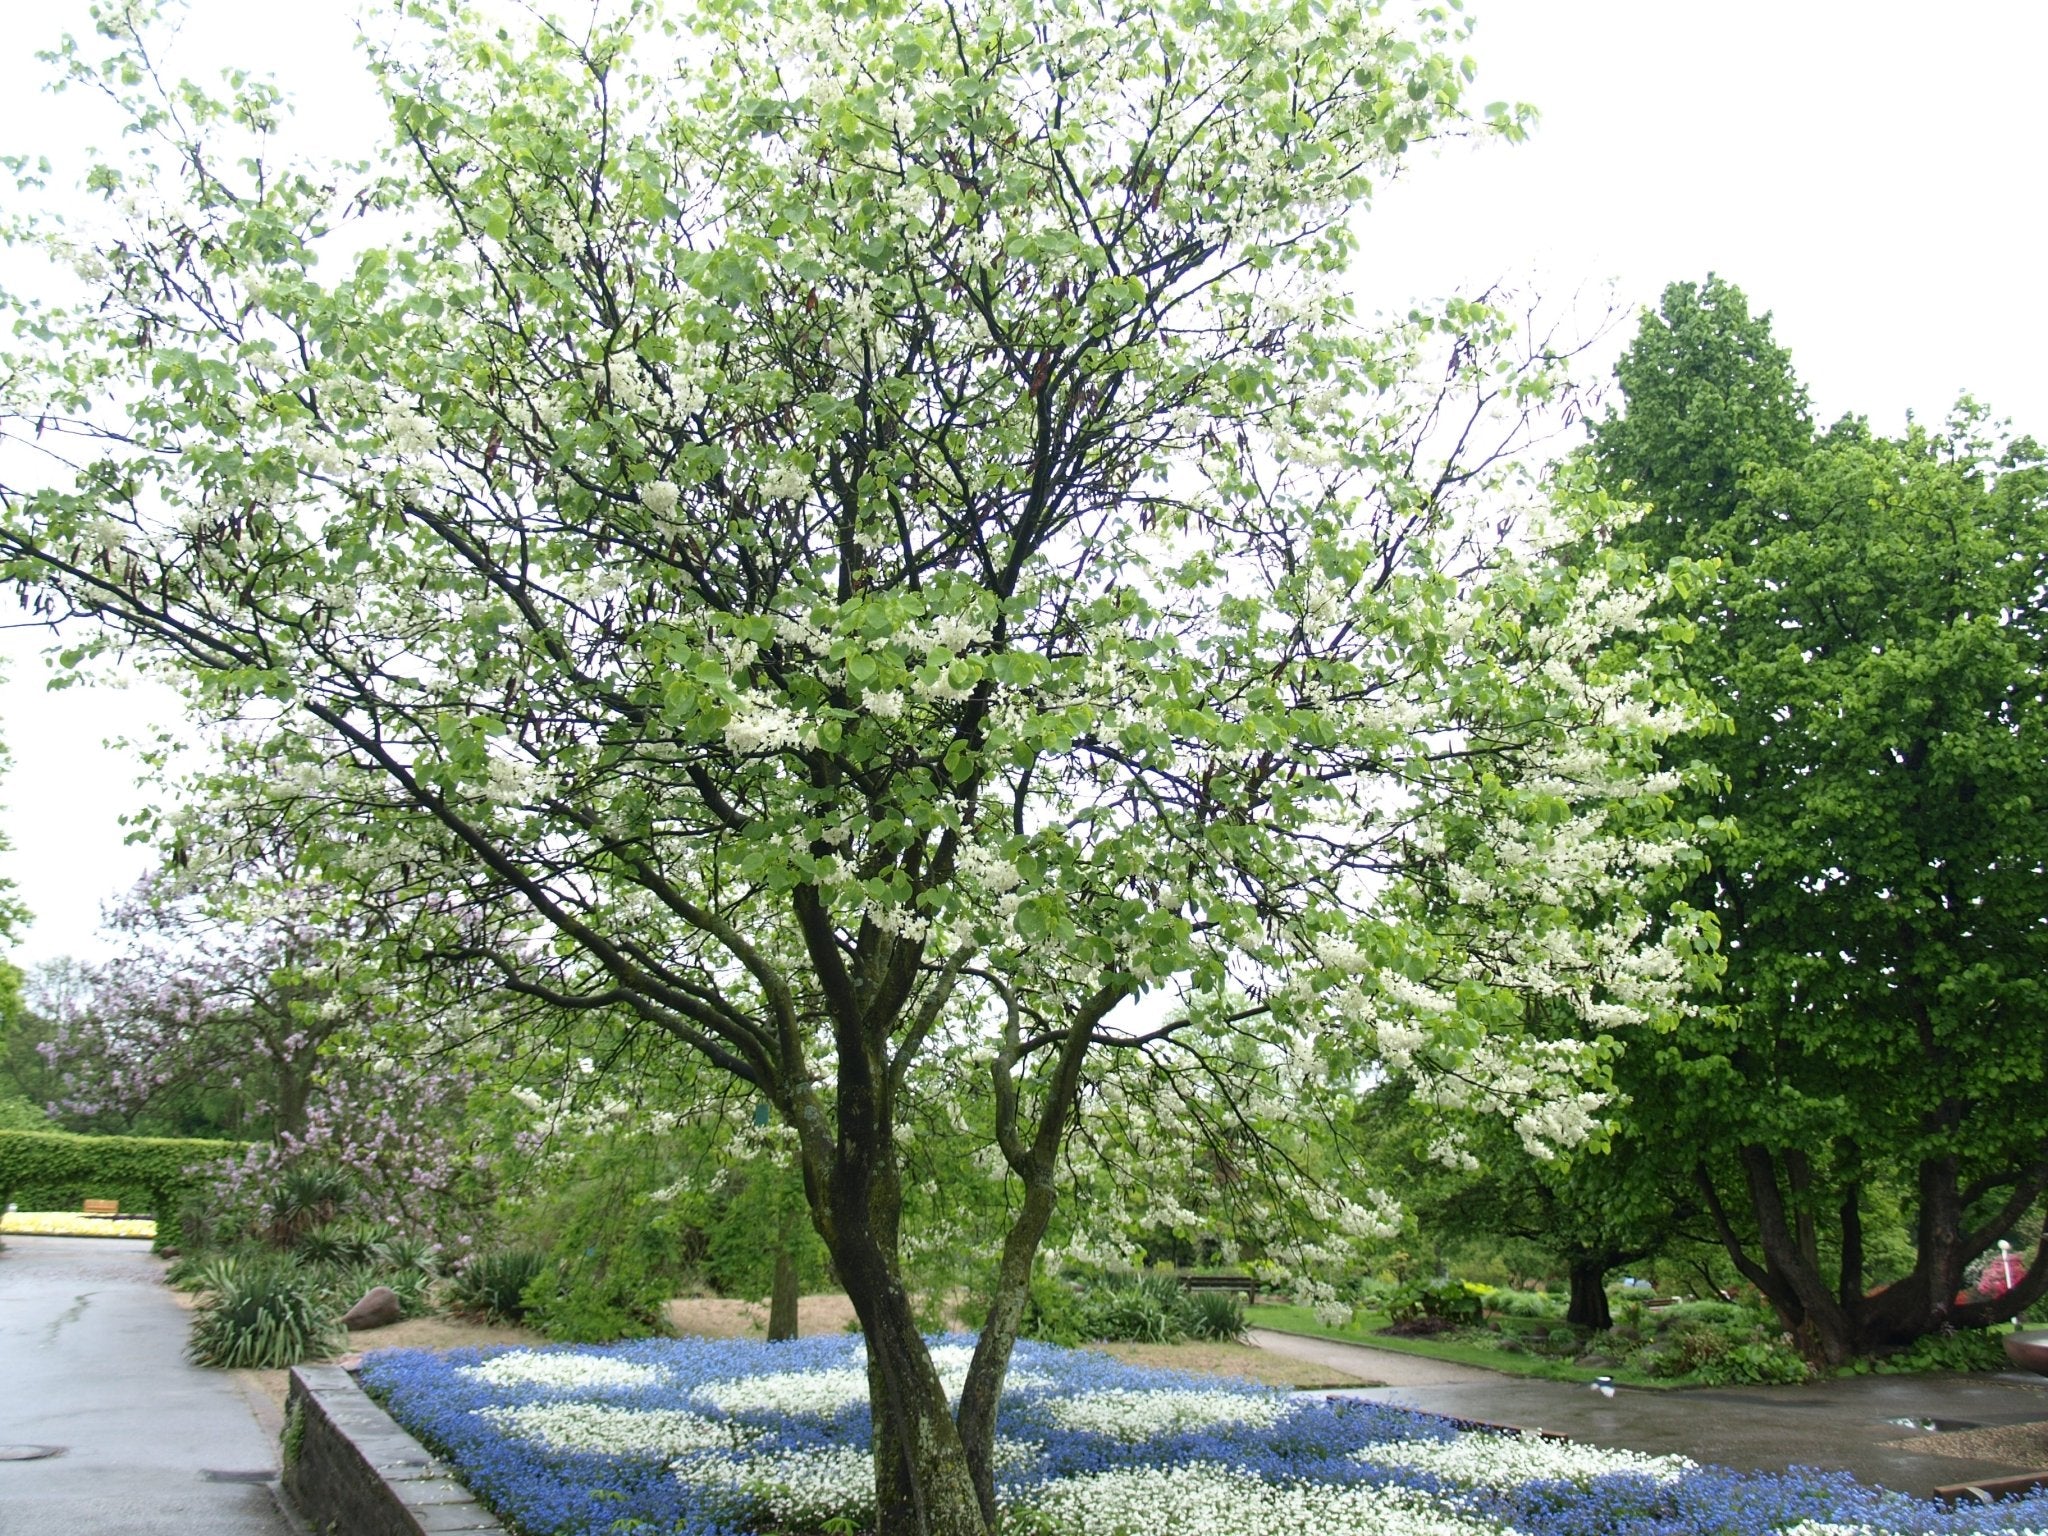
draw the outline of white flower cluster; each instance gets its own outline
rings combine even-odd
[[[1050,1417],[1064,1428],[1099,1433],[1127,1441],[1137,1441],[1168,1433],[1202,1429],[1227,1423],[1266,1428],[1293,1412],[1295,1401],[1283,1395],[1195,1389],[1141,1390],[1115,1389],[1050,1398],[1044,1405]]]
[[[509,1434],[558,1450],[615,1454],[654,1454],[676,1456],[713,1449],[736,1449],[759,1433],[742,1426],[672,1409],[643,1411],[585,1402],[572,1401],[481,1410],[481,1416]]]
[[[1479,1166],[1478,1160],[1469,1150],[1459,1133],[1452,1131],[1439,1136],[1429,1144],[1425,1155],[1432,1161],[1451,1170],[1468,1172],[1476,1170]]]
[[[724,740],[734,751],[746,755],[760,752],[788,750],[798,745],[802,735],[801,722],[792,711],[764,702],[748,699],[737,704],[724,729]]]
[[[802,470],[789,465],[778,465],[764,472],[758,482],[758,489],[763,497],[773,500],[789,499],[805,495],[810,489],[810,478]]]
[[[863,910],[863,916],[880,932],[912,942],[920,941],[930,933],[931,920],[895,904],[871,903]]]
[[[1196,1464],[1171,1468],[1134,1467],[1058,1480],[1035,1491],[1030,1504],[1044,1531],[1067,1536],[1269,1536],[1461,1536],[1501,1536],[1497,1526],[1435,1509],[1423,1495],[1398,1487],[1342,1486],[1308,1483],[1276,1485],[1251,1474],[1211,1464]]]
[[[669,481],[653,481],[639,486],[638,496],[641,503],[655,518],[665,521],[671,517],[680,501],[680,489]]]
[[[484,796],[490,803],[502,806],[517,806],[526,802],[532,793],[531,767],[501,757],[493,756],[488,760]]]
[[[696,1389],[694,1397],[730,1414],[756,1412],[786,1415],[830,1415],[852,1404],[868,1400],[868,1381],[864,1366],[823,1370],[768,1373],[709,1383]]]
[[[431,451],[438,443],[436,426],[430,419],[406,407],[394,404],[385,406],[378,425],[389,452],[400,456]]]
[[[1620,1473],[1637,1473],[1661,1482],[1674,1482],[1698,1468],[1696,1463],[1682,1456],[1653,1456],[1628,1450],[1546,1440],[1536,1436],[1467,1433],[1445,1441],[1413,1440],[1378,1442],[1355,1452],[1358,1461],[1384,1467],[1404,1466],[1469,1486],[1495,1486],[1541,1480],[1578,1481]]]
[[[459,1375],[498,1388],[533,1386],[564,1392],[649,1387],[665,1381],[665,1373],[655,1367],[572,1351],[539,1352],[515,1349],[475,1365],[459,1368]]]
[[[865,1360],[858,1357],[849,1366],[809,1371],[768,1373],[714,1382],[696,1389],[694,1396],[728,1413],[763,1412],[790,1415],[830,1415],[869,1398]],[[973,1347],[964,1345],[938,1345],[929,1354],[949,1398],[958,1400],[973,1358]],[[1047,1385],[1047,1378],[1027,1368],[1014,1367],[1006,1374],[1006,1387],[1013,1389]]]
[[[873,1509],[875,1467],[871,1453],[858,1447],[838,1446],[815,1450],[783,1451],[738,1462],[708,1456],[684,1460],[672,1469],[680,1480],[700,1486],[720,1486],[743,1492],[762,1502],[775,1525],[816,1529],[829,1519],[849,1517],[865,1524]]]
[[[1013,889],[1020,883],[1021,875],[1013,862],[978,845],[968,845],[959,852],[956,864],[960,876],[990,895],[1000,895]]]

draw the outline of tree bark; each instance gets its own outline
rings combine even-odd
[[[988,1310],[956,1418],[983,1516],[993,1527],[996,1517],[994,1474],[994,1440],[1001,1387],[1029,1299],[1029,1287],[1037,1252],[1054,1207],[1054,1186],[1049,1176],[1027,1185],[1023,1206],[1007,1234]]]
[[[1608,1267],[1606,1256],[1573,1259],[1569,1267],[1570,1299],[1566,1319],[1570,1325],[1595,1331],[1607,1331],[1613,1327],[1612,1317],[1604,1282]]]
[[[766,1338],[771,1342],[792,1340],[799,1336],[799,1284],[789,1234],[784,1232],[776,1250]]]
[[[1832,1293],[1802,1243],[1795,1225],[1790,1221],[1777,1176],[1777,1160],[1766,1147],[1751,1144],[1740,1154],[1766,1265],[1798,1301],[1798,1321],[1789,1325],[1809,1352],[1834,1367],[1845,1363],[1857,1349],[1855,1317]]]

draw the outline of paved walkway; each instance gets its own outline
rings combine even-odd
[[[9,1237],[0,1256],[0,1449],[58,1445],[61,1455],[37,1460],[0,1459],[0,1536],[290,1536],[267,1483],[277,1470],[277,1444],[263,1433],[236,1383],[223,1373],[195,1368],[182,1358],[188,1317],[160,1283],[161,1267],[142,1240]]]
[[[1375,1348],[1252,1330],[1254,1344],[1388,1385],[1335,1392],[1465,1419],[1561,1433],[1574,1440],[1659,1454],[1684,1454],[1699,1462],[1774,1472],[1798,1465],[1845,1471],[1864,1481],[1925,1497],[1937,1486],[2036,1471],[2044,1465],[2024,1445],[2048,1446],[2048,1378],[2011,1374],[1847,1378],[1798,1386],[1670,1390],[1618,1388],[1611,1399],[1585,1385],[1524,1378]],[[2040,1424],[2042,1434],[2011,1436],[2021,1447],[1999,1461],[1933,1453],[1946,1433]]]

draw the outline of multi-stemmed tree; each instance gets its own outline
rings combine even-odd
[[[1232,1079],[1306,1061],[1348,1077],[1383,1055],[1516,1115],[1529,1139],[1568,1145],[1598,1113],[1596,1046],[1521,1034],[1524,997],[1553,998],[1598,1032],[1667,1006],[1692,931],[1645,910],[1637,873],[1674,854],[1648,749],[1684,725],[1622,566],[1584,547],[1605,503],[1579,485],[1529,497],[1499,463],[1548,378],[1469,303],[1376,334],[1339,295],[1367,199],[1412,143],[1467,126],[1458,36],[1433,8],[1398,26],[1367,4],[704,5],[502,32],[453,3],[426,0],[372,53],[395,139],[372,171],[295,169],[269,146],[278,100],[246,80],[224,100],[155,84],[148,39],[121,20],[105,84],[131,111],[133,157],[93,172],[111,227],[36,233],[92,290],[88,303],[39,311],[0,379],[9,468],[0,548],[37,599],[175,667],[278,789],[333,828],[370,900],[415,907],[414,945],[560,1010],[625,1010],[760,1093],[794,1132],[811,1216],[868,1337],[881,1529],[980,1533],[992,1518],[995,1403],[1058,1187],[1063,1142],[1104,1056]],[[903,1098],[941,1058],[987,1099],[974,1124],[1008,1176],[1009,1219],[982,1335],[955,1414],[902,1284]],[[1516,523],[1517,503],[1550,500],[1541,529]]]
[[[1653,505],[1625,537],[1654,561],[1689,560],[1709,570],[1684,664],[1694,687],[1718,701],[1732,728],[1687,748],[1716,770],[1688,811],[1733,827],[1701,867],[1690,898],[1715,914],[1728,943],[1721,1003],[1638,1059],[1635,1119],[1666,1146],[1691,1150],[1691,1189],[1736,1265],[1818,1355],[1834,1360],[2008,1317],[2048,1289],[2045,1264],[2011,1296],[1957,1302],[1971,1266],[2048,1198],[2048,1057],[2043,1051],[2048,770],[2042,679],[2048,664],[2048,472],[2038,443],[1999,432],[1968,402],[1945,427],[1885,440],[1853,417],[1816,434],[1788,356],[1730,283],[1671,286],[1618,367],[1625,407],[1595,430],[1596,457],[1610,484]],[[1897,1201],[1907,1206],[1913,1251],[1905,1274],[1866,1275],[1865,1222]]]

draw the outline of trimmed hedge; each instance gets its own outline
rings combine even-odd
[[[66,1195],[65,1208],[73,1208],[85,1198],[117,1198],[127,1202],[137,1190],[145,1194],[158,1223],[157,1248],[176,1246],[176,1216],[183,1194],[205,1177],[190,1170],[243,1152],[242,1143],[218,1140],[74,1135],[60,1132],[0,1131],[0,1209],[17,1200],[17,1192]]]

